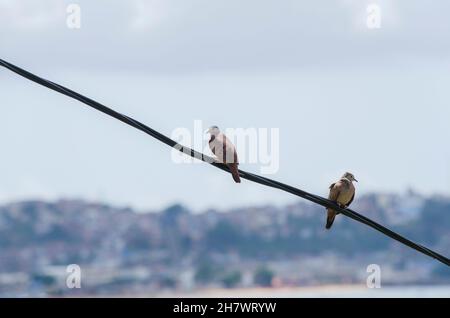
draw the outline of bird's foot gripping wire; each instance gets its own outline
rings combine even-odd
[[[348,207],[348,206],[343,204],[337,203],[337,204],[340,208],[347,209]],[[341,212],[340,211],[336,211],[336,215],[340,214]]]

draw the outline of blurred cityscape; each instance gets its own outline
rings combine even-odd
[[[325,209],[303,201],[282,207],[259,206],[228,210],[191,211],[178,203],[161,211],[140,211],[78,200],[61,200],[56,202],[28,201],[9,203],[0,207],[0,297],[47,296],[131,296],[136,295],[157,296],[164,292],[181,292],[186,294],[207,288],[230,289],[234,288],[307,286],[365,284],[368,264],[378,264],[381,268],[383,285],[439,285],[450,284],[450,271],[446,266],[402,245],[367,227],[340,215],[330,231],[325,230]],[[411,191],[401,194],[385,194],[375,193],[362,196],[352,206],[355,210],[389,227],[411,239],[446,255],[450,250],[450,198],[438,196],[427,197]],[[79,264],[82,272],[81,289],[70,289],[66,286],[67,268],[68,264]]]

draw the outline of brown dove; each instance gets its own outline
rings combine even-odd
[[[234,146],[226,136],[221,132],[217,126],[211,126],[207,131],[211,136],[209,142],[209,146],[212,152],[217,158],[218,162],[226,164],[229,168],[231,172],[233,178],[236,183],[240,183],[241,182],[238,170],[238,164],[239,164],[236,150]]]
[[[357,181],[352,173],[346,172],[341,178],[340,180],[333,184],[329,187],[330,191],[328,199],[335,202],[343,208],[347,208],[351,204],[354,199],[355,193],[355,188],[352,181]],[[328,208],[327,211],[327,218],[326,229],[330,229],[334,221],[335,217],[338,213],[332,209]]]

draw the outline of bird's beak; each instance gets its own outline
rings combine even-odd
[[[354,178],[354,181],[357,182],[359,181]]]
[[[208,134],[209,133],[209,129],[205,130],[204,134]]]

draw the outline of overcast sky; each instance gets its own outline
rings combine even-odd
[[[428,194],[450,192],[450,89],[450,29],[448,1],[355,1],[245,0],[62,1],[58,0],[32,1],[0,0],[0,57],[56,82],[60,83],[133,117],[169,136],[176,128],[194,129],[194,120],[202,120],[205,126],[214,124],[224,128],[280,128],[280,168],[273,178],[325,196],[329,184],[347,170],[353,172],[360,181],[356,188],[359,194],[374,191],[403,191],[409,187]],[[196,209],[272,203],[281,204],[297,200],[290,195],[247,182],[235,186],[230,176],[204,164],[180,165],[172,162],[170,149],[157,141],[74,101],[31,83],[0,68],[0,140],[2,156],[0,170],[0,201],[36,198],[84,198],[152,210],[178,201]],[[66,27],[66,6],[73,1],[81,6],[81,29],[71,30]],[[367,29],[367,5],[375,2],[381,9],[381,29]],[[259,165],[242,163],[240,168],[259,173]]]

